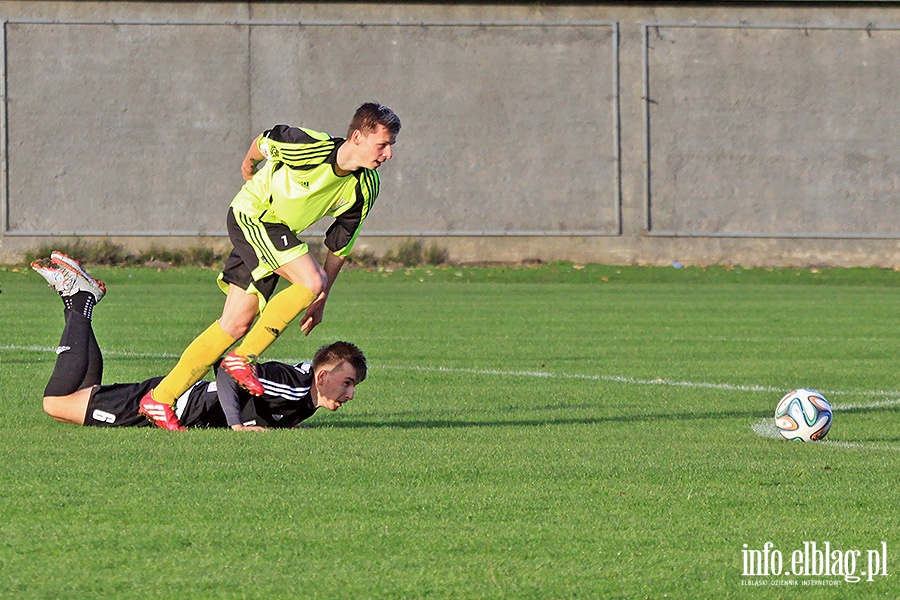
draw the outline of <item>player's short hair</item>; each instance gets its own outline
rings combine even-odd
[[[357,377],[357,383],[361,383],[367,377],[367,366],[366,359],[362,351],[355,345],[349,342],[338,341],[331,344],[325,345],[318,349],[313,358],[312,363],[314,373],[320,366],[327,365],[336,365],[346,361],[355,369]]]
[[[368,102],[361,105],[356,111],[351,121],[348,129],[347,138],[349,139],[354,131],[358,130],[364,134],[368,134],[374,132],[377,128],[379,124],[383,126],[393,135],[395,136],[400,132],[401,124],[399,117],[390,108],[375,102]]]

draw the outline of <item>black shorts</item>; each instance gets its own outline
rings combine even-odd
[[[227,294],[227,284],[233,284],[252,294],[261,296],[261,309],[274,292],[280,277],[273,271],[296,258],[308,253],[308,246],[301,240],[284,224],[263,222],[241,214],[242,228],[233,210],[229,209],[227,216],[227,228],[233,248],[219,277],[219,285]]]
[[[139,414],[139,405],[141,398],[149,391],[158,385],[162,378],[158,377],[139,383],[132,383],[95,386],[88,403],[84,422],[85,426],[113,427],[130,426],[147,426],[152,425],[147,418]]]

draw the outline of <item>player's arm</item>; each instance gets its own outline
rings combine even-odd
[[[259,147],[260,140],[263,135],[259,135],[252,143],[242,163],[242,175],[245,180],[250,180],[256,172],[259,165],[265,158]]]
[[[234,430],[245,431],[265,431],[265,427],[255,426],[247,426],[243,425],[240,415],[239,391],[240,389],[235,379],[228,374],[224,369],[220,368],[216,372],[217,395],[221,406],[225,415],[228,426]]]
[[[345,257],[339,256],[329,250],[326,257],[324,268],[327,278],[325,286],[323,290],[318,297],[307,309],[300,327],[306,336],[323,320],[325,303],[332,287],[345,261]]]
[[[324,290],[307,310],[300,328],[307,336],[316,325],[322,321],[325,303],[332,287],[342,267],[354,244],[361,227],[377,195],[378,179],[374,172],[367,172],[365,177],[366,185],[360,184],[357,188],[357,200],[352,207],[337,216],[326,233],[325,244],[328,251],[324,268],[327,278]]]

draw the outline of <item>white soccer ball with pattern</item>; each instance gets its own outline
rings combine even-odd
[[[827,434],[832,424],[832,410],[830,405],[821,393],[813,390],[805,389],[797,389],[786,394],[777,405],[775,413],[775,425],[782,437],[788,440],[797,441],[813,441],[822,440]]]

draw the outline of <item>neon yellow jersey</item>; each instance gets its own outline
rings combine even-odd
[[[284,223],[297,235],[327,215],[336,219],[326,233],[325,244],[335,255],[344,256],[349,254],[361,227],[377,197],[380,181],[376,171],[362,168],[343,177],[335,174],[336,151],[345,140],[308,129],[278,125],[259,137],[258,146],[266,160],[250,181],[247,181],[231,203],[232,209],[263,222]]]

